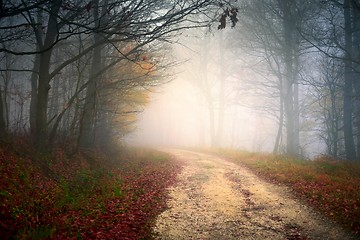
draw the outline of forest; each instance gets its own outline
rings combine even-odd
[[[39,151],[46,151],[57,142],[65,141],[74,152],[81,148],[121,140],[134,130],[139,115],[150,101],[149,96],[157,87],[174,79],[176,74],[184,69],[189,69],[193,76],[185,76],[197,91],[205,112],[206,128],[201,130],[209,133],[207,144],[211,146],[227,146],[223,134],[232,127],[226,125],[226,111],[235,115],[239,105],[258,112],[262,117],[270,119],[276,130],[272,134],[273,152],[300,156],[305,152],[308,136],[312,136],[322,143],[323,153],[336,158],[357,160],[360,147],[358,124],[359,88],[357,82],[358,54],[358,6],[356,1],[310,1],[305,4],[276,1],[241,1],[237,2],[197,1],[187,4],[180,1],[171,2],[95,1],[50,1],[3,1],[1,13],[1,89],[0,120],[1,138],[12,135],[26,136]],[[178,44],[190,46],[191,50],[181,58],[174,56]],[[183,61],[193,58],[192,68]]]
[[[160,149],[182,148],[223,157],[240,166],[246,166],[261,178],[290,187],[295,195],[356,236],[360,233],[360,0],[68,0],[0,0],[0,235],[8,239],[153,239],[156,220],[168,207],[169,188],[180,182],[178,178],[190,165],[181,160],[186,155]],[[311,239],[298,233],[302,227],[293,227],[285,239]],[[236,185],[240,182],[227,173],[227,179]]]

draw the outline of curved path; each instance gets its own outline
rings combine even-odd
[[[268,183],[260,179],[248,170],[242,167],[229,162],[221,158],[200,153],[182,150],[164,150],[185,163],[184,170],[178,175],[179,180],[176,186],[169,189],[170,199],[168,203],[169,208],[158,217],[154,230],[156,239],[174,239],[179,240],[184,239],[240,239],[244,240],[249,239],[288,239],[292,240],[299,239],[329,239],[337,239],[342,240],[353,239],[341,228],[329,222],[300,202],[294,199],[287,188]]]

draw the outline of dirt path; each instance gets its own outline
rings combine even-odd
[[[347,233],[337,226],[329,223],[303,204],[293,199],[288,189],[264,182],[248,170],[220,158],[204,154],[181,150],[166,150],[185,163],[185,168],[179,176],[179,183],[170,189],[169,209],[162,213],[158,218],[154,230],[156,234],[155,239],[243,239],[322,239],[337,239],[341,240],[352,239]]]

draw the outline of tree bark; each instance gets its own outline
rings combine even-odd
[[[49,75],[51,57],[52,55],[52,45],[56,39],[58,35],[58,24],[57,19],[58,15],[61,5],[62,0],[56,0],[52,2],[45,40],[44,39],[44,44],[40,48],[41,52],[39,58],[39,76],[38,83],[36,108],[35,141],[35,145],[38,150],[42,152],[46,151],[47,145],[47,129],[48,127],[47,118],[48,96],[50,88],[50,73]]]
[[[300,115],[299,94],[299,83],[298,79],[299,69],[299,57],[297,53],[298,52],[295,46],[294,45],[295,49],[294,56],[293,55],[294,60],[293,65],[293,79],[292,77],[293,85],[293,96],[294,102],[293,100],[294,108],[294,114],[293,112],[294,118],[294,144],[293,142],[294,146],[295,153],[294,151],[295,156],[302,157],[302,151],[300,151]]]
[[[95,136],[95,130],[94,128],[96,112],[96,102],[97,96],[96,92],[97,84],[101,76],[98,75],[102,68],[101,63],[101,45],[96,44],[101,41],[101,37],[98,33],[94,32],[94,44],[97,45],[94,49],[92,54],[92,65],[90,71],[90,78],[87,88],[84,108],[81,121],[79,140],[79,145],[83,148],[87,148],[94,144]],[[98,0],[94,2],[94,7],[93,11],[94,15],[95,28],[99,28],[101,25],[101,20],[99,17],[99,2]]]
[[[2,140],[6,135],[6,125],[4,117],[4,105],[2,95],[2,91],[0,88],[0,140]]]
[[[283,31],[284,41],[283,45],[284,57],[284,72],[285,80],[284,85],[285,89],[284,91],[285,95],[284,100],[284,107],[286,119],[286,153],[294,156],[298,156],[298,146],[296,146],[295,122],[294,99],[294,83],[293,78],[294,74],[294,42],[293,37],[294,31],[293,20],[290,13],[291,9],[290,2],[286,0],[281,0],[281,6],[283,14]]]
[[[31,91],[30,110],[30,131],[33,138],[36,132],[37,104],[37,99],[38,79],[38,74],[40,61],[40,57],[39,54],[36,54],[35,57],[33,69],[30,80],[31,86]]]
[[[331,125],[332,145],[332,155],[335,159],[338,158],[338,139],[339,141],[338,132],[338,128],[339,130],[338,123],[339,125],[338,117],[338,113],[336,107],[337,99],[336,97],[335,86],[333,85],[330,92],[331,100],[331,115],[329,120],[331,121]]]
[[[38,82],[39,72],[40,58],[40,54],[35,54],[34,60],[33,69],[30,79],[31,89],[30,112],[29,111],[30,122],[30,130],[31,136],[34,140],[36,132],[37,107],[37,102]],[[37,51],[40,51],[40,48],[43,44],[43,38],[41,32],[42,32],[43,14],[42,10],[39,9],[37,13],[37,19],[38,27],[34,26],[34,31],[38,42],[37,45]]]
[[[353,31],[352,29],[353,37],[353,55],[352,60],[354,73],[353,74],[353,85],[355,93],[354,111],[355,117],[354,115],[355,121],[355,126],[357,130],[356,133],[356,149],[357,155],[356,160],[360,161],[360,63],[359,65],[360,57],[360,13],[357,1],[351,1],[352,5],[351,7],[352,11]]]
[[[344,70],[344,81],[345,81],[343,90],[344,94],[343,107],[343,122],[345,150],[346,158],[352,160],[356,158],[355,146],[353,137],[352,114],[353,109],[352,108],[352,101],[353,79],[353,73],[351,56],[352,48],[352,34],[351,17],[350,0],[344,0],[344,9],[345,31],[345,47]]]

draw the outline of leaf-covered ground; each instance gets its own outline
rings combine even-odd
[[[298,197],[306,201],[312,206],[322,212],[328,217],[333,220],[352,230],[356,235],[360,236],[360,163],[345,161],[339,161],[323,157],[310,161],[298,160],[283,156],[267,154],[256,154],[238,151],[228,150],[218,150],[217,153],[228,158],[236,163],[242,164],[248,167],[256,173],[270,181],[283,184],[290,186]]]
[[[98,151],[82,153],[69,157],[60,149],[49,155],[38,155],[25,147],[8,147],[0,146],[0,236],[4,239],[147,239],[151,236],[155,218],[166,208],[166,188],[174,183],[177,173],[181,168],[180,164],[162,153],[139,149],[127,150],[126,154],[119,152],[116,157],[103,154]]]

